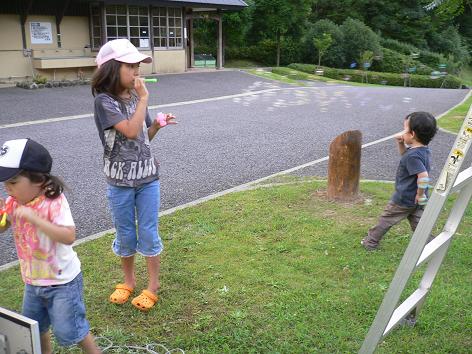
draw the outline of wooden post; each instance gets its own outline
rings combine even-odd
[[[329,150],[328,181],[328,199],[343,201],[355,200],[358,196],[359,190],[360,168],[361,151],[362,133],[358,130],[345,132],[338,136],[331,142]]]

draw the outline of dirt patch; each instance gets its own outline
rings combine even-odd
[[[344,200],[332,199],[328,198],[327,189],[317,189],[312,195],[313,198],[319,199],[323,201],[336,203],[345,207],[352,207],[362,205],[372,205],[372,199],[370,196],[360,193],[356,197],[349,200]]]

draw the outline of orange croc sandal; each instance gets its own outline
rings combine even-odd
[[[134,289],[129,287],[125,284],[117,284],[115,290],[110,296],[110,302],[118,304],[122,304],[128,301],[128,300]]]
[[[146,289],[144,290],[143,290],[141,294],[136,297],[132,300],[132,304],[137,308],[142,311],[149,311],[155,304],[158,300],[158,296],[154,294],[150,291]]]

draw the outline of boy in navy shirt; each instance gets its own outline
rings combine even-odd
[[[390,228],[406,218],[407,218],[413,231],[416,229],[428,199],[427,189],[430,181],[429,175],[430,169],[431,152],[427,146],[437,132],[436,120],[430,113],[424,112],[415,112],[408,115],[404,121],[404,131],[395,137],[399,151],[402,156],[397,171],[395,182],[395,191],[380,217],[378,223],[368,231],[367,235],[361,242],[365,249],[369,250],[373,250],[377,249],[381,240]]]

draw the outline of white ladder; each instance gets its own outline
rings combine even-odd
[[[448,250],[449,246],[472,196],[472,166],[459,173],[461,165],[468,153],[472,140],[472,105],[471,105],[438,181],[433,191],[418,225],[414,233],[379,309],[359,352],[363,354],[373,353],[380,341],[393,329],[401,323],[414,324],[422,306]],[[438,218],[449,195],[460,191],[451,210],[442,232],[430,242],[426,244],[428,238]],[[426,269],[418,288],[404,301],[397,307],[401,296],[408,281],[417,268],[427,263]]]

